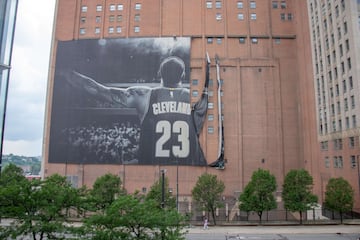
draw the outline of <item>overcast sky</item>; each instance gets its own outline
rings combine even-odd
[[[6,115],[3,153],[8,154],[12,153],[17,155],[32,156],[40,156],[42,153],[42,145],[45,101],[50,51],[55,3],[55,0],[19,0],[12,58]]]

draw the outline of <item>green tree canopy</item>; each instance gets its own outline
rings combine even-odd
[[[65,224],[68,220],[66,210],[75,205],[77,196],[76,192],[67,181],[65,177],[55,174],[44,180],[33,180],[29,181],[24,177],[25,181],[19,177],[19,181],[15,181],[1,189],[0,197],[2,206],[4,199],[12,199],[11,204],[7,204],[5,216],[14,219],[13,225],[3,228],[0,232],[0,238],[3,239],[10,237],[14,239],[19,236],[25,236],[30,234],[34,240],[46,237],[49,239],[56,239],[63,238],[69,227]],[[14,168],[16,176],[18,170]]]
[[[328,183],[326,187],[325,200],[325,205],[328,209],[339,212],[340,214],[341,219],[341,223],[343,223],[343,213],[346,212],[351,211],[353,207],[354,201],[354,191],[352,187],[349,183],[349,182],[344,179],[342,177],[338,178],[331,178]]]
[[[158,203],[152,199],[147,199],[139,195],[123,195],[114,201],[106,210],[104,214],[96,214],[85,220],[85,233],[83,237],[93,239],[126,239],[130,240],[141,239],[154,239],[161,239],[161,235],[163,239],[176,240],[184,240],[183,223],[183,217],[174,209],[160,209]]]
[[[113,201],[120,195],[124,194],[125,192],[121,185],[122,185],[121,179],[117,176],[113,174],[108,173],[96,179],[96,181],[94,182],[92,190],[90,192],[91,200],[96,209],[103,210],[103,212],[106,208],[106,207],[110,206]]]
[[[312,176],[304,169],[297,170],[293,170],[289,171],[285,177],[283,188],[282,196],[284,203],[284,208],[293,212],[299,212],[300,216],[300,224],[302,224],[302,213],[313,208],[317,203],[317,196],[313,194],[312,195],[313,180]]]
[[[195,186],[192,190],[192,195],[195,202],[202,206],[204,210],[211,213],[214,223],[216,226],[215,212],[217,207],[223,207],[222,199],[222,195],[225,189],[225,185],[224,185],[223,181],[219,180],[216,175],[214,175],[207,173],[203,173],[198,179]]]
[[[153,184],[150,189],[150,190],[146,196],[146,199],[152,199],[160,205],[157,207],[161,208],[162,196],[162,180],[161,178]],[[167,177],[165,177],[164,194],[165,192],[165,207],[168,208],[176,208],[176,199],[169,190],[169,182]]]
[[[256,212],[258,214],[261,224],[262,215],[264,211],[268,211],[276,208],[277,206],[276,201],[274,195],[277,185],[275,176],[267,170],[259,169],[253,173],[250,182],[246,186],[243,193],[239,197],[240,202],[239,209],[247,212],[252,211]]]

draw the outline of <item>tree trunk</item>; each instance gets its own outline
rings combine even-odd
[[[300,225],[302,225],[302,211],[299,211],[300,217]]]
[[[214,223],[215,226],[216,224],[215,211],[215,209],[211,208],[211,212]]]
[[[343,224],[343,212],[342,211],[338,212],[340,213],[341,224]]]
[[[261,222],[259,222],[261,226],[262,224],[262,211],[261,211],[257,213],[259,217],[259,221]]]

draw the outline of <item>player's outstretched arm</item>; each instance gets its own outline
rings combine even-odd
[[[118,103],[122,105],[127,106],[127,94],[126,89],[118,88],[114,88],[108,87],[102,84],[87,76],[75,71],[71,71],[66,77],[66,79],[71,86],[85,91],[95,97],[99,98],[104,101],[112,103]]]

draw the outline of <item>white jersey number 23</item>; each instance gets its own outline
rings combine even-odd
[[[156,148],[155,157],[170,157],[170,151],[172,151],[172,155],[180,158],[184,158],[189,156],[190,143],[189,140],[189,127],[187,122],[183,121],[175,121],[172,125],[169,121],[164,120],[157,122],[156,129],[156,133],[160,133],[162,134],[156,143]],[[172,134],[177,134],[178,138],[179,145],[175,145],[171,146],[171,149],[165,149],[165,145],[170,139]]]

